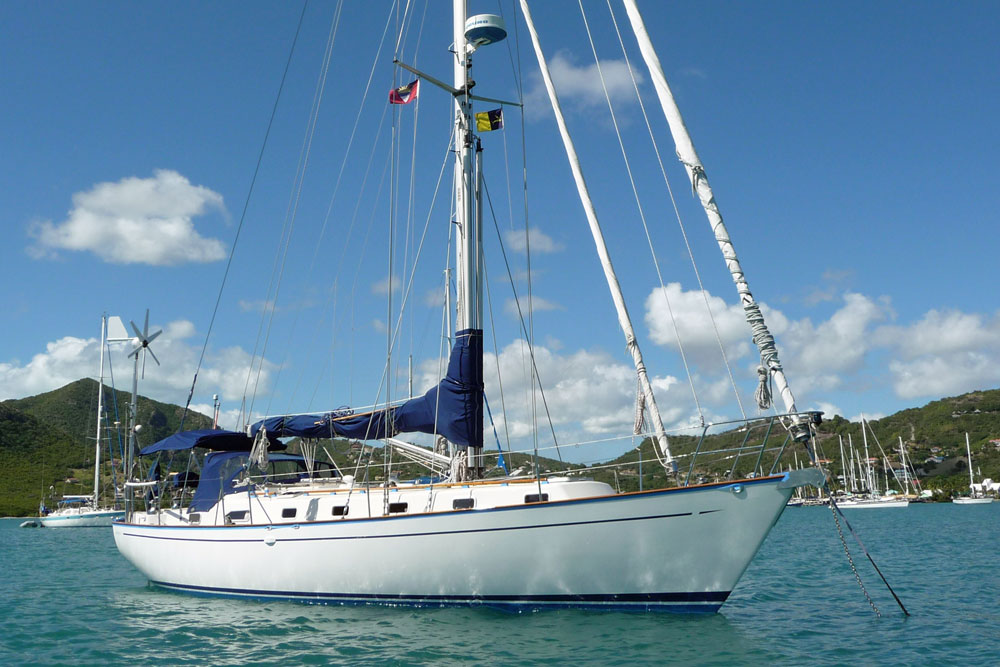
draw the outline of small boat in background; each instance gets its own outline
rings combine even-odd
[[[104,440],[103,432],[104,372],[104,351],[109,342],[129,340],[124,327],[119,318],[102,315],[100,347],[100,368],[98,382],[97,415],[93,493],[86,495],[64,495],[55,511],[47,514],[41,507],[39,521],[42,527],[90,527],[111,526],[113,520],[124,517],[124,509],[120,509],[116,504],[101,506],[100,499],[101,451]],[[109,325],[113,330],[109,337]]]
[[[971,451],[968,433],[965,434],[970,482],[970,496],[955,497],[952,501],[955,504],[989,504],[993,502],[993,497],[986,495],[985,482],[979,485],[975,484],[974,479],[971,457]]]

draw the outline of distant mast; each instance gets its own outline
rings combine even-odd
[[[104,353],[106,344],[107,328],[107,316],[105,312],[101,319],[100,355],[99,353],[100,362],[98,380],[97,420],[96,429],[93,506],[96,510],[99,506],[100,461],[101,457],[103,406],[103,383]]]
[[[971,461],[971,451],[969,437],[966,431],[965,437],[967,452],[967,456],[969,472],[970,482],[970,492],[974,492],[974,482],[973,469]]]

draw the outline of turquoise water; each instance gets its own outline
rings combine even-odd
[[[292,664],[585,664],[618,665],[638,663],[884,665],[999,664],[1000,655],[1000,503],[986,506],[914,505],[905,509],[857,510],[847,515],[912,616],[905,618],[856,545],[851,545],[860,573],[882,615],[877,618],[856,583],[827,508],[787,509],[720,614],[704,616],[557,611],[518,615],[482,609],[430,609],[324,606],[191,597],[148,588],[143,577],[117,553],[110,529],[19,529],[20,520],[0,519],[0,664],[163,664],[167,665]]]

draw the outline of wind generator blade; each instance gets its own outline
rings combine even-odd
[[[143,337],[145,340],[148,336],[149,313],[149,310],[147,307],[145,315],[145,319],[143,331]]]
[[[143,348],[142,344],[138,344],[128,355],[129,359],[130,358],[137,355]]]
[[[146,353],[149,349],[145,347],[143,347],[142,362],[141,375],[141,379],[144,379],[145,361],[146,357]]]
[[[153,334],[146,340],[146,344],[148,345],[160,335],[162,334],[163,330],[161,329]]]
[[[130,320],[130,324],[137,338],[141,340],[143,339],[143,335],[142,333],[137,326],[134,321]]]
[[[146,350],[152,357],[158,366],[160,366],[161,365],[156,356],[153,352],[152,349],[147,347]]]

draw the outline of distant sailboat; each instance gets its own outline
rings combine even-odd
[[[887,475],[886,474],[885,493],[880,492],[876,473],[872,465],[868,447],[867,430],[871,427],[862,416],[862,431],[865,456],[864,468],[862,476],[864,492],[846,497],[841,500],[836,501],[838,507],[853,509],[874,509],[903,508],[909,505],[908,499],[889,492]],[[889,467],[886,459],[883,463],[884,470]]]
[[[993,502],[994,498],[985,494],[985,490],[982,484],[976,485],[974,480],[971,451],[968,433],[966,431],[965,436],[970,483],[969,486],[970,492],[970,496],[962,496],[953,498],[952,502],[956,504],[989,504]]]
[[[111,324],[117,330],[113,338],[108,334],[109,317],[102,315],[100,347],[100,367],[98,381],[98,391],[96,421],[94,477],[93,493],[86,495],[64,495],[55,510],[47,514],[42,514],[39,520],[42,526],[50,528],[111,526],[113,520],[125,517],[124,509],[117,505],[115,497],[110,503],[101,503],[100,486],[102,446],[105,441],[104,430],[104,384],[105,350],[109,341],[117,341],[126,340],[124,328],[119,318],[115,317],[110,318]]]

